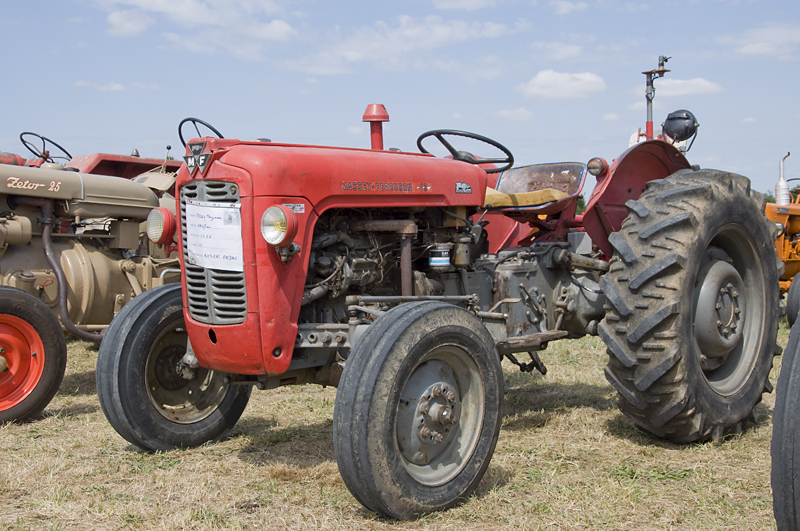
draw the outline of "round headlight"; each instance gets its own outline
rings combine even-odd
[[[148,215],[146,223],[146,229],[148,238],[154,243],[160,245],[171,243],[175,232],[176,223],[174,214],[169,209],[162,207],[156,207]]]
[[[590,160],[587,164],[587,168],[588,172],[594,176],[599,176],[603,174],[608,170],[608,166],[605,160],[599,157],[595,157]]]
[[[292,241],[297,231],[297,221],[293,211],[282,205],[275,205],[268,208],[262,216],[261,223],[261,231],[264,238],[268,243],[277,246],[288,246]]]

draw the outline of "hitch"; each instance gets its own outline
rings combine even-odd
[[[513,354],[509,353],[504,355],[513,363],[518,366],[521,372],[531,372],[535,369],[544,376],[547,372],[547,368],[538,355],[537,351],[529,351],[528,353],[531,358],[531,362],[527,363],[523,363],[517,360],[517,359]]]

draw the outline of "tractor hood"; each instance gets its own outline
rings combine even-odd
[[[159,205],[157,195],[144,185],[122,178],[85,174],[70,171],[45,169],[4,165],[0,165],[0,194],[47,198],[66,202],[66,215],[93,218],[110,216],[140,220],[146,219],[151,209]]]

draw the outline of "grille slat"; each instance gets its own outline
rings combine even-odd
[[[194,319],[200,322],[219,325],[238,324],[245,321],[247,309],[246,287],[244,273],[225,271],[205,268],[185,262],[187,296],[190,313]],[[239,203],[238,187],[230,183],[218,181],[195,181],[186,184],[180,189],[181,220],[181,233],[185,251],[187,247],[186,204],[189,200]]]

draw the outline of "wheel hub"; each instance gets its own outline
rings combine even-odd
[[[4,353],[4,349],[0,348],[0,372],[4,372],[8,370],[8,364],[6,359],[2,354]]]
[[[412,425],[417,426],[417,436],[421,446],[414,454],[410,460],[417,464],[426,464],[441,451],[437,446],[450,440],[460,419],[459,414],[461,406],[456,387],[443,382],[437,382],[428,387],[419,398]]]
[[[172,346],[161,352],[156,362],[155,373],[157,379],[160,385],[165,389],[172,391],[180,389],[189,383],[178,372],[179,363],[184,354],[185,350],[177,346]]]
[[[703,357],[709,360],[716,357],[718,366],[731,351],[741,340],[745,322],[744,283],[737,270],[728,262],[721,260],[714,260],[702,269],[698,279],[696,295],[697,299],[695,318],[695,336]]]

